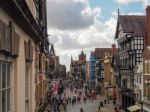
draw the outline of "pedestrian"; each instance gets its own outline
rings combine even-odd
[[[113,100],[113,105],[115,105],[116,104],[116,100]]]
[[[99,104],[97,112],[100,112],[101,108],[100,110],[101,106]]]
[[[116,112],[117,112],[117,107],[115,105],[114,110]]]
[[[86,103],[86,96],[83,97],[84,103]]]
[[[62,103],[59,107],[60,112],[65,112],[65,110],[63,105]]]
[[[80,112],[84,112],[81,106],[80,111]]]

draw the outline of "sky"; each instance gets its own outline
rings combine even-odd
[[[89,60],[90,52],[97,48],[111,47],[112,44],[115,43],[114,37],[116,26],[117,19],[118,15],[118,8],[121,15],[129,15],[133,14],[140,15],[145,15],[145,9],[149,2],[148,0],[47,0],[47,9],[48,27],[48,31],[50,43],[54,44],[56,55],[60,56],[60,63],[66,65],[68,70],[69,70],[70,63],[71,57],[72,54],[74,60],[78,59],[78,55],[80,54],[82,50],[86,53],[87,57],[87,60]]]

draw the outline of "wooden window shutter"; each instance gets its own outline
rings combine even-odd
[[[11,55],[14,56],[15,54],[15,28],[13,22],[10,21],[9,23],[10,29],[10,39],[11,51]]]
[[[4,44],[3,48],[4,52],[6,50],[6,46],[4,45],[8,44],[6,42],[6,26],[4,22],[3,24],[3,40]]]
[[[28,58],[27,53],[27,48],[28,50],[27,46],[27,42],[24,42],[24,45],[25,57],[26,62]]]
[[[10,47],[11,49],[10,45],[11,47],[10,35],[10,28],[11,27],[7,26],[7,38],[8,46],[7,46],[9,54],[11,51]]]
[[[5,32],[4,30],[5,35],[4,37],[5,39],[4,38],[5,42],[5,51],[9,53],[10,53],[10,28],[5,24],[4,23],[4,28]]]
[[[3,25],[4,31],[4,51],[8,53],[10,52],[10,30],[8,26],[4,23]]]
[[[6,50],[6,43],[7,45],[6,40],[6,25],[3,21],[2,23],[2,46],[1,50],[4,51]]]
[[[4,44],[3,39],[3,23],[4,22],[0,21],[0,51],[2,49]]]
[[[15,54],[17,56],[19,56],[19,52],[20,42],[20,35],[18,34],[16,34],[16,42],[15,51],[16,49]]]
[[[36,48],[35,53],[35,66],[38,70],[38,58],[39,60],[38,55],[38,50]]]
[[[32,44],[30,39],[29,42],[29,60],[32,61],[33,59],[33,49]]]
[[[31,43],[30,39],[29,42],[25,42],[25,60],[29,62],[33,61],[33,48],[31,44]]]
[[[34,47],[30,46],[30,61],[33,61],[33,48]]]
[[[17,43],[17,33],[15,31],[14,38],[14,54],[15,56],[17,54],[16,50],[17,51],[16,49]]]

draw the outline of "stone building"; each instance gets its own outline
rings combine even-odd
[[[86,54],[84,54],[83,50],[80,55],[79,53],[79,55],[78,60],[73,60],[72,56],[71,58],[70,71],[74,80],[74,85],[78,88],[80,88],[84,86],[86,82],[87,78],[86,80],[87,76],[86,78],[87,74],[88,71],[87,70],[88,65],[87,67]]]
[[[47,35],[47,29],[46,6],[46,0],[26,0],[28,1],[20,0],[1,0],[0,3],[0,112],[35,112],[46,93],[46,80],[45,76],[46,72],[47,60],[46,56],[49,50],[49,43]]]
[[[107,74],[110,69],[111,72],[111,60],[109,60],[108,64],[107,61],[106,57],[109,58],[105,55],[109,55],[107,54],[111,55],[111,48],[95,48],[95,77],[97,78],[95,78],[98,83],[97,84],[98,87],[99,85],[101,90],[99,91],[103,92],[102,94],[106,93],[107,89],[106,85],[110,84],[107,82],[106,81],[107,80],[106,77],[108,78],[107,76],[109,75],[110,77],[110,73],[108,74]],[[105,84],[104,81],[104,77],[105,78]],[[105,60],[105,64],[104,62]]]

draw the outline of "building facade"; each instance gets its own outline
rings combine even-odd
[[[104,77],[105,77],[106,80],[106,77],[105,76],[108,75],[108,74],[105,75],[105,74],[107,71],[108,70],[106,69],[111,70],[111,66],[109,66],[110,64],[112,62],[109,62],[110,63],[108,65],[107,62],[108,60],[106,59],[104,58],[109,58],[105,55],[110,54],[111,56],[111,48],[95,48],[95,63],[96,61],[95,65],[96,67],[95,68],[95,72],[96,76],[97,84],[98,87],[96,87],[101,89],[97,89],[102,93],[100,94],[105,94],[107,90],[105,89],[108,87],[104,87]],[[105,59],[105,64],[104,65],[104,61]],[[109,61],[112,61],[110,59]],[[107,68],[108,66],[110,68]]]
[[[46,61],[46,56],[48,52],[48,47],[49,43],[48,41],[47,34],[46,1],[44,0],[40,0],[36,2],[32,0],[24,1],[14,0],[8,1],[10,0],[1,0],[0,9],[0,80],[1,78],[0,85],[0,112],[9,112],[7,111],[16,112],[34,112],[39,103],[42,99],[45,94],[46,90],[46,81],[45,74],[46,74],[45,70],[47,65],[45,65]]]
[[[95,53],[93,52],[91,52],[89,63],[89,66],[90,78],[89,82],[91,86],[94,86],[96,82],[95,78],[96,80],[95,73]]]
[[[78,60],[73,60],[72,56],[71,58],[70,71],[74,80],[73,83],[77,89],[78,88],[84,87],[85,83],[86,85],[87,76],[86,78],[87,74],[86,75],[87,71],[87,67],[86,54],[84,54],[83,50],[80,55],[79,53],[79,57]]]
[[[142,92],[142,101],[143,105],[142,108],[143,106],[143,111],[145,112],[149,112],[150,110],[150,94],[149,96],[150,92],[150,20],[149,22],[150,18],[150,6],[147,6],[146,13],[146,19],[147,17],[146,22],[146,34],[145,43],[145,47],[143,55],[143,64],[142,62],[143,68],[143,73],[141,82],[142,80],[142,87],[143,85]]]
[[[119,61],[120,61],[117,67],[118,68],[117,83],[118,81],[119,93],[121,94],[120,99],[119,97],[123,109],[127,111],[127,108],[135,104],[136,102],[135,94],[134,91],[134,87],[135,69],[137,65],[142,63],[142,56],[144,48],[144,40],[146,24],[145,25],[146,19],[146,17],[144,16],[139,16],[133,15],[135,16],[129,15],[118,15],[118,19],[116,31],[115,39],[117,39],[118,45],[118,49],[117,56]]]

